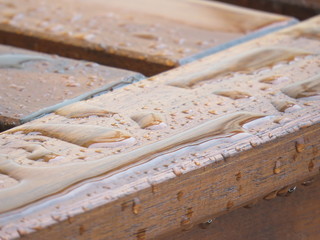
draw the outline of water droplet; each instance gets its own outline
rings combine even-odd
[[[53,213],[52,215],[51,213],[51,218],[56,221],[59,222],[62,218],[62,216],[61,215],[57,213]]]
[[[137,236],[137,240],[146,240],[147,239],[146,236],[146,229],[139,229],[136,235]]]
[[[234,202],[230,200],[230,201],[227,202],[226,209],[229,210],[234,206]]]
[[[214,94],[230,98],[234,100],[245,98],[248,98],[252,96],[247,93],[243,92],[234,90],[221,90],[213,92]]]
[[[282,92],[292,98],[308,100],[320,100],[320,74],[319,74],[305,81],[298,82],[281,89]]]
[[[71,224],[73,223],[75,219],[73,218],[75,217],[73,217],[69,215],[68,214],[67,219],[68,223]]]
[[[254,129],[263,125],[268,124],[273,117],[274,116],[262,116],[260,117],[255,119],[251,121],[249,121],[243,124],[242,127],[247,130],[249,130]]]
[[[277,75],[271,75],[273,76],[263,77],[263,78],[259,80],[259,82],[269,84],[278,84],[286,81],[290,79],[289,78],[285,76]]]
[[[280,169],[281,165],[281,163],[279,160],[275,162],[275,166],[273,170],[274,174],[279,174],[281,171],[281,167]]]
[[[210,110],[207,112],[213,115],[217,115],[216,111],[214,110]]]
[[[194,159],[196,160],[193,160],[194,164],[197,166],[201,166],[201,164],[198,160]]]
[[[259,90],[265,91],[269,89],[269,87],[264,86],[259,88],[261,89]]]
[[[79,228],[79,235],[83,235],[84,234],[86,230],[84,226],[82,225],[80,225]]]
[[[117,44],[121,47],[128,47],[132,46],[132,43],[128,42],[121,42]]]
[[[184,44],[186,40],[184,38],[180,38],[178,39],[174,39],[174,42],[180,45]]]
[[[193,113],[192,112],[192,110],[187,110],[189,109],[185,110],[180,111],[185,114]]]
[[[139,198],[134,198],[133,201],[132,208],[132,212],[136,215],[140,212],[141,208],[141,203]]]
[[[309,178],[311,179],[308,179],[302,182],[301,185],[305,186],[309,186],[316,180],[313,178]]]
[[[39,132],[43,135],[48,137],[52,137],[58,139],[84,147],[97,147],[118,147],[126,145],[132,145],[136,140],[128,134],[122,131],[107,128],[93,125],[61,124],[35,124],[33,125],[24,125],[8,131],[7,133],[13,133],[19,131],[21,131],[26,134],[30,132]]]
[[[38,161],[48,162],[59,157],[59,155],[52,152],[41,145],[37,144],[31,144],[29,145],[23,146],[22,148],[30,153],[27,157],[28,159]],[[34,135],[39,135],[39,133],[38,133]],[[33,132],[32,132],[30,133],[35,133]],[[29,132],[28,136],[30,134]]]
[[[72,36],[75,38],[81,40],[90,41],[94,39],[95,37],[95,35],[94,34],[86,33],[77,33]]]
[[[306,146],[305,147],[305,143],[304,138],[300,137],[302,138],[298,138],[295,143],[295,147],[297,152],[300,153],[304,151]]]
[[[291,187],[288,191],[288,193],[292,193],[297,190],[295,189],[298,187],[295,186]]]
[[[149,45],[149,48],[156,49],[163,49],[167,47],[167,45],[162,43],[153,43]]]
[[[271,200],[275,198],[276,198],[277,194],[277,191],[274,191],[270,193],[264,197],[264,200]]]
[[[71,79],[69,80],[65,83],[66,88],[67,87],[79,87],[80,85],[80,83],[79,83],[74,80]]]
[[[192,207],[189,207],[187,210],[186,216],[189,218],[191,218],[193,214],[193,210]]]
[[[301,107],[292,102],[287,101],[283,101],[279,100],[280,101],[274,100],[276,101],[272,101],[272,104],[278,111],[283,112],[290,112],[301,109]]]
[[[190,88],[196,84],[204,81],[211,80],[221,77],[226,76],[231,73],[240,72],[244,72],[249,73],[259,69],[263,67],[271,67],[279,62],[285,61],[288,62],[298,56],[302,56],[311,55],[311,53],[298,49],[289,48],[281,47],[265,47],[263,48],[257,48],[246,52],[242,54],[239,54],[234,57],[223,60],[214,64],[210,63],[210,65],[203,65],[204,69],[200,69],[191,73],[187,75],[181,75],[181,77],[175,76],[173,80],[169,80],[169,85],[184,88]]]
[[[238,180],[239,182],[242,176],[241,172],[237,172],[239,173],[235,174],[237,182]]]
[[[289,118],[283,117],[280,117],[276,118],[272,121],[275,123],[280,124],[284,124],[289,122],[292,120]]]
[[[9,176],[5,174],[1,174],[1,170],[0,173],[0,189],[8,188],[13,186],[19,183],[19,181],[14,178]]]
[[[156,192],[158,192],[158,188],[155,184],[151,184],[151,190],[154,195]]]
[[[131,206],[132,203],[133,205],[132,201],[126,201],[128,202],[123,202],[121,205],[121,211],[125,211],[129,206]]]
[[[184,192],[183,191],[179,191],[177,194],[177,200],[180,201],[181,201],[184,195]]]
[[[39,223],[34,223],[36,224],[31,227],[31,228],[36,231],[39,231],[43,229],[45,227],[43,226]]]
[[[310,173],[314,168],[314,162],[311,160],[308,165],[308,169]]]
[[[174,174],[177,176],[183,175],[182,174],[181,170],[176,167],[172,169]]]
[[[257,204],[258,200],[259,199],[254,199],[256,200],[251,201],[243,207],[246,208],[248,208],[249,209],[253,207],[253,206]]]
[[[24,86],[20,86],[15,84],[10,84],[9,87],[10,88],[14,89],[21,92],[22,91],[26,88]]]
[[[309,25],[311,26],[304,26],[292,28],[282,32],[285,34],[291,35],[294,38],[302,38],[300,37],[307,38],[317,40],[319,40],[320,38],[320,34],[319,29],[318,27],[314,25],[315,26]]]
[[[133,120],[138,123],[138,124],[142,129],[155,130],[161,129],[166,127],[167,126],[165,123],[163,118],[160,114],[156,113],[149,113],[145,114],[137,115],[131,118],[133,119]]]
[[[199,227],[203,229],[207,229],[212,223],[215,219],[213,218],[214,219],[210,219],[205,222],[199,224]]]
[[[17,229],[17,231],[20,237],[21,237],[25,236],[29,234],[29,231],[25,228],[21,228],[21,227]]]
[[[190,218],[189,218],[186,216],[182,216],[182,218],[180,224],[182,231],[186,231],[190,230],[193,226],[193,224],[191,222]]]
[[[252,147],[255,147],[259,145],[259,142],[252,140],[251,139],[250,144]]]
[[[236,146],[235,149],[238,153],[239,152],[242,150],[240,146]]]
[[[133,35],[133,36],[139,38],[149,40],[159,40],[159,37],[153,34],[147,33],[136,33],[134,34]]]
[[[29,62],[32,61],[50,61],[50,59],[40,56],[35,55],[17,54],[3,54],[1,55],[0,56],[0,69],[3,68],[21,68],[23,63]]]
[[[63,107],[55,111],[56,114],[69,118],[85,118],[90,116],[109,117],[113,116],[116,113],[107,110],[98,106],[92,105],[84,101],[74,103]]]
[[[277,192],[277,196],[279,196],[283,197],[288,195],[288,191],[290,188],[291,187],[287,186],[285,187],[284,187],[278,191]]]
[[[60,24],[56,24],[56,25],[47,26],[46,29],[47,30],[50,32],[56,33],[60,33],[65,31],[65,30],[64,26]]]

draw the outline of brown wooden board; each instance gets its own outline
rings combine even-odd
[[[208,219],[200,224],[196,225],[189,231],[182,231],[158,238],[167,240],[194,239],[209,240],[216,239],[231,240],[238,239],[255,240],[259,239],[268,240],[316,240],[320,239],[320,178],[318,177],[294,184],[289,189],[283,189],[272,199],[265,201],[259,201],[253,205],[247,205],[228,214],[215,218]]]
[[[77,61],[51,55],[38,53],[2,45],[0,46],[0,130],[4,130],[16,126],[52,111],[63,106],[73,102],[89,98],[99,93],[112,90],[114,88],[129,84],[142,78],[142,75],[134,72],[102,66],[95,63],[83,61]]]
[[[0,193],[0,236],[5,239],[25,238],[30,239],[150,239],[179,231],[185,231],[213,216],[219,216],[230,212],[258,198],[272,198],[278,190],[304,179],[319,175],[320,161],[320,113],[319,96],[320,44],[318,32],[320,21],[319,17],[291,28],[233,48],[176,69],[97,97],[62,108],[51,114],[0,134],[0,161],[2,189]]]
[[[284,14],[289,16],[293,16],[299,19],[306,19],[316,15],[320,13],[320,0],[218,0],[218,1],[226,3],[234,4],[239,6],[246,7],[254,9],[277,13],[280,14]]]
[[[293,18],[235,7],[224,4],[205,1],[153,0],[138,0],[134,1],[126,0],[80,0],[59,0],[55,1],[47,0],[18,1],[0,0],[0,42],[34,50],[52,53],[79,59],[85,59],[111,66],[137,71],[150,76],[213,53],[238,43],[270,32],[296,22]]]

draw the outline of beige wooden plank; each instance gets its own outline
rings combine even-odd
[[[63,108],[51,114],[1,134],[1,165],[3,188],[0,192],[1,237],[11,239],[22,237],[29,239],[135,239],[154,238],[169,233],[192,228],[193,223],[197,224],[211,216],[218,216],[232,211],[257,198],[270,197],[275,191],[299,181],[319,174],[320,161],[319,64],[320,43],[317,33],[320,17],[300,25],[228,50],[193,63],[69,107]],[[95,109],[90,117],[86,114],[94,105]],[[109,114],[104,115],[100,112],[108,110]]]
[[[29,121],[46,113],[51,112],[60,107],[69,103],[85,99],[103,91],[108,91],[114,88],[128,84],[142,78],[142,75],[134,72],[102,66],[95,63],[83,61],[77,61],[56,56],[29,51],[2,45],[0,47],[0,130],[4,130],[19,125],[24,122]]]
[[[19,0],[14,2],[7,0],[0,0],[0,41],[7,44],[61,55],[74,58],[86,59],[108,65],[137,71],[147,75],[159,73],[217,50],[224,44],[254,34],[262,34],[292,22],[292,18],[230,6],[224,4],[205,1],[153,0],[140,0],[136,1],[124,0],[80,0],[60,0],[56,1],[44,0],[40,1],[36,0],[30,1]]]

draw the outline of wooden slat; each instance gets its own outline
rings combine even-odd
[[[56,1],[44,0],[20,1],[0,0],[0,42],[25,48],[52,53],[74,58],[86,59],[108,65],[137,71],[147,75],[153,75],[209,54],[240,42],[285,26],[294,22],[292,18],[239,8],[219,3],[212,3],[205,1],[140,0],[133,2],[129,0],[89,0],[60,0]],[[56,13],[53,17],[52,12]]]
[[[26,239],[137,239],[152,238],[181,230],[185,231],[205,219],[230,212],[257,198],[270,198],[279,190],[296,182],[319,174],[320,160],[320,117],[319,95],[320,43],[318,33],[319,17],[294,27],[228,50],[104,95],[64,108],[42,118],[0,134],[0,160],[2,188],[0,192],[1,237],[11,239],[22,236]]]
[[[315,179],[310,180],[292,185],[291,190],[284,195],[284,191],[280,192],[276,198],[266,201],[259,201],[254,205],[246,206],[228,214],[212,219],[207,219],[204,222],[194,226],[190,231],[186,231],[161,237],[159,239],[173,240],[188,239],[199,239],[203,240],[220,239],[228,240],[239,239],[253,240],[260,239],[281,240],[285,239],[296,240],[306,239],[311,240],[316,240],[320,238],[320,181],[319,176]],[[296,188],[295,192],[289,193]]]
[[[142,78],[142,75],[130,71],[101,66],[95,63],[82,61],[77,61],[60,57],[24,50],[3,45],[0,45],[0,131],[19,125],[63,106],[70,103],[88,98],[100,92],[112,90],[114,88],[128,84]]]

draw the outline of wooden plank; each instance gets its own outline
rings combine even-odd
[[[289,16],[293,16],[301,20],[309,18],[318,14],[320,14],[320,2],[317,0],[218,0],[218,1],[232,4],[244,7],[252,8],[253,9],[266,11],[280,14],[284,14]]]
[[[38,53],[2,45],[0,45],[0,96],[1,101],[0,106],[0,131],[16,126],[64,106],[73,102],[89,98],[98,93],[108,91],[135,81],[142,78],[142,75],[134,72],[102,66],[96,63],[81,61],[77,61],[51,55]]]
[[[228,214],[215,218],[207,219],[202,223],[196,225],[189,231],[180,232],[159,238],[168,240],[172,239],[176,240],[185,239],[199,239],[203,240],[220,239],[228,240],[239,239],[255,240],[258,239],[267,239],[280,240],[284,239],[299,240],[303,239],[316,240],[320,238],[320,181],[319,176],[310,180],[292,185],[291,190],[284,195],[285,191],[280,192],[274,199],[265,201],[260,201],[254,205],[248,206],[236,210]],[[295,192],[290,192],[295,189]]]
[[[26,2],[22,0],[16,1],[0,0],[0,42],[25,48],[62,55],[68,57],[84,59],[108,65],[137,71],[147,75],[156,74],[212,53],[248,39],[256,37],[295,22],[292,18],[235,7],[219,3],[212,3],[205,1],[140,0],[133,2],[129,0],[111,0],[107,1],[101,0],[82,1],[74,0],[60,0],[56,1],[44,0],[40,3],[36,0]],[[52,17],[52,11],[57,13]]]
[[[302,24],[231,49],[101,96],[59,110],[42,118],[0,134],[0,158],[2,189],[0,193],[1,228],[0,236],[5,239],[13,239],[21,237],[25,239],[137,239],[152,238],[180,230],[187,230],[208,217],[225,214],[257,198],[270,197],[275,191],[299,181],[319,174],[320,160],[320,118],[319,93],[320,43],[317,31],[320,21],[319,17]],[[100,108],[85,115],[92,105]],[[111,114],[100,115],[102,110]]]

